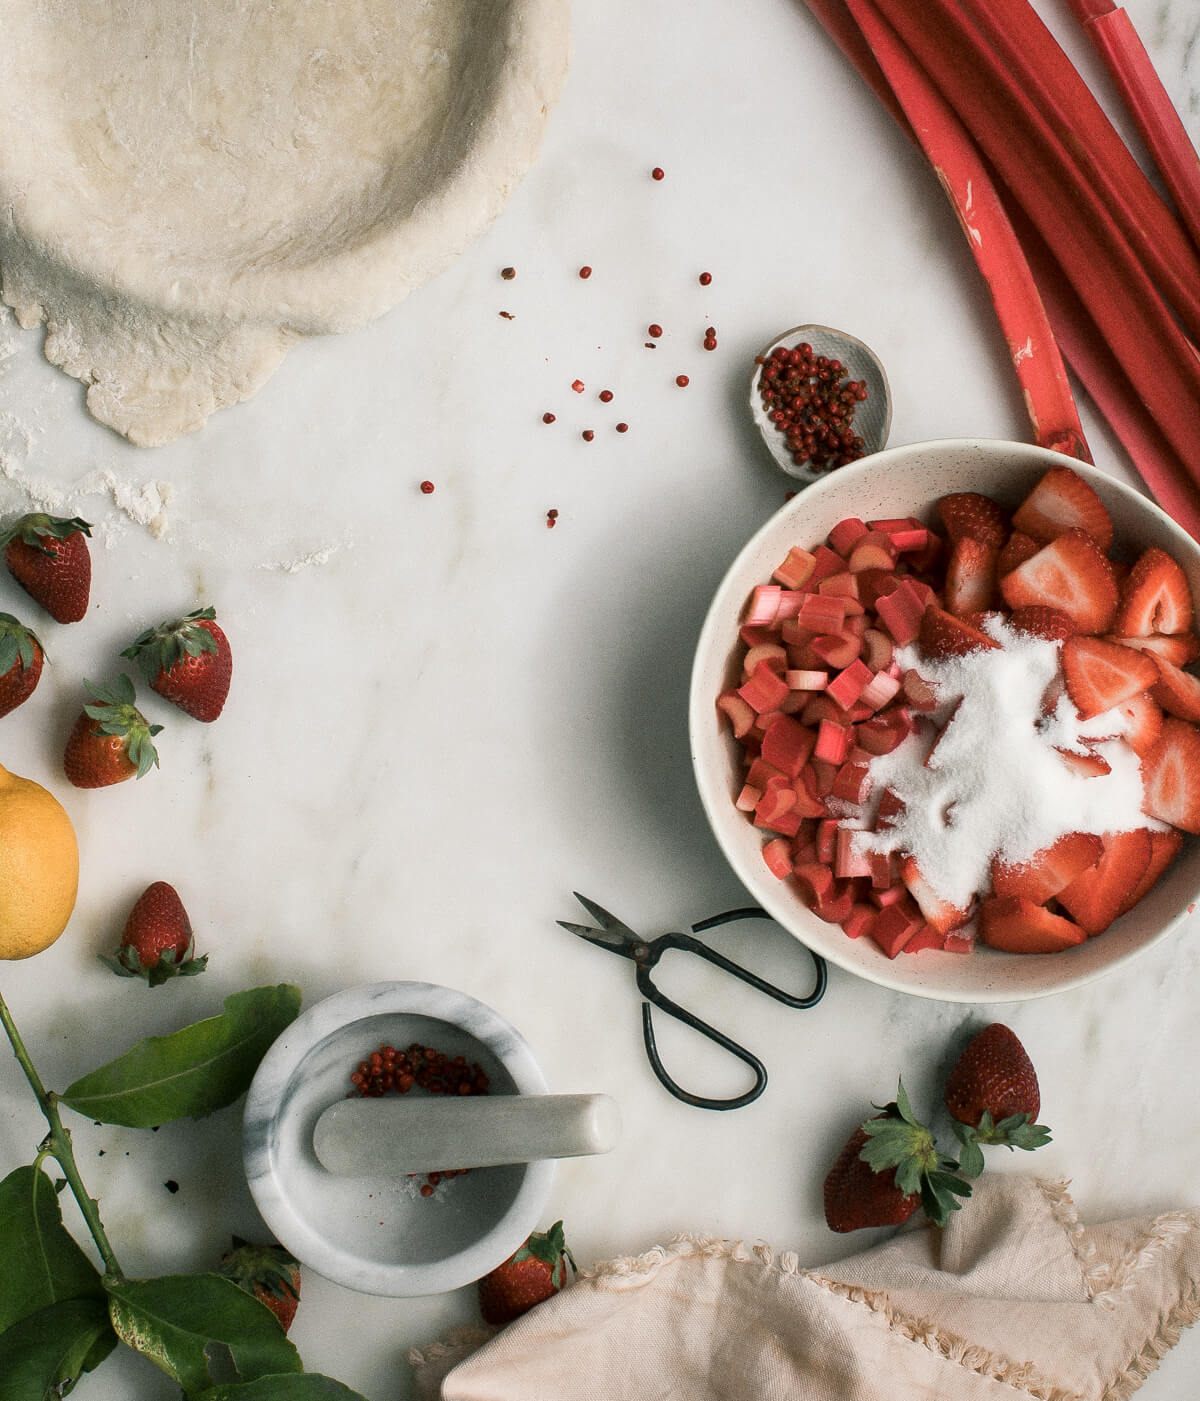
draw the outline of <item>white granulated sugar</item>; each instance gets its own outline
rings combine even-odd
[[[1109,833],[1159,825],[1142,812],[1143,794],[1139,759],[1120,737],[1124,722],[1118,710],[1081,722],[1070,699],[1062,692],[1049,715],[1044,714],[1045,699],[1059,685],[1061,644],[1016,633],[996,619],[987,629],[1002,646],[940,661],[927,660],[904,648],[900,665],[913,666],[936,687],[939,706],[930,719],[942,728],[939,736],[925,723],[891,753],[871,760],[872,799],[889,786],[906,805],[888,829],[854,838],[859,850],[910,853],[927,881],[945,899],[962,909],[989,887],[992,858],[1021,863],[1069,832]],[[1069,768],[1055,747],[1082,753],[1092,749],[1110,763],[1110,774],[1086,777]],[[933,738],[937,748],[926,764]]]

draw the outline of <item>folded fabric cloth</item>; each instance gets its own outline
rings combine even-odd
[[[410,1353],[420,1397],[454,1401],[835,1401],[1011,1401],[1015,1394],[1043,1401],[1120,1401],[1134,1393],[1200,1310],[1200,1211],[1188,1210],[1088,1227],[1081,1225],[1065,1185],[1012,1174],[980,1179],[971,1200],[943,1227],[904,1228],[883,1244],[816,1270],[804,1270],[794,1252],[701,1237],[681,1238],[638,1257],[598,1264],[557,1295],[484,1342],[477,1330]]]

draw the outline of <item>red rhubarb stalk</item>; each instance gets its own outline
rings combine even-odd
[[[850,10],[952,204],[989,291],[1023,394],[1037,443],[1091,462],[1065,367],[1031,271],[994,184],[971,139],[947,103],[888,24],[863,0],[846,0]]]
[[[978,30],[980,44],[989,47],[995,59],[1055,133],[1061,137],[1082,178],[1104,202],[1133,251],[1194,338],[1200,335],[1200,258],[1183,227],[1145,175],[1088,86],[1028,0],[966,0],[959,7]]]
[[[1200,247],[1200,159],[1126,11],[1106,0],[1068,0],[1086,34],[1113,79],[1192,238]]]
[[[1083,179],[1064,141],[1051,129],[1023,91],[951,0],[924,0],[915,7],[907,0],[872,0],[954,108],[1001,179],[1037,227],[1135,389],[1194,480],[1200,480],[1200,361],[1097,192]]]

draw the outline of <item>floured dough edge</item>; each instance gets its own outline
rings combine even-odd
[[[451,264],[502,211],[513,190],[537,159],[547,117],[563,88],[569,52],[568,0],[524,0],[514,18],[509,67],[476,145],[456,178],[401,225],[382,227],[375,238],[307,271],[294,288],[273,284],[266,292],[241,287],[222,309],[171,308],[175,289],[163,287],[161,300],[130,296],[129,291],[101,285],[56,258],[53,244],[28,244],[15,225],[12,202],[0,210],[0,296],[24,330],[45,324],[43,351],[47,361],[87,385],[86,406],[92,417],[139,446],[154,447],[201,428],[215,411],[250,399],[275,370],[291,345],[304,336],[347,332],[379,317]]]

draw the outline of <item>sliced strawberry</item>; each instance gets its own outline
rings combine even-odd
[[[947,566],[944,600],[946,610],[957,616],[989,609],[993,600],[997,575],[998,547],[965,535],[954,544]]]
[[[900,865],[900,878],[916,902],[926,924],[939,934],[944,934],[966,923],[970,915],[970,905],[965,908],[958,907],[938,893],[922,873],[913,857],[907,856]]]
[[[1179,831],[1172,829],[1153,829],[1149,830],[1150,848],[1150,859],[1141,879],[1125,898],[1118,913],[1123,914],[1134,907],[1151,889],[1174,859],[1182,847],[1183,837]]]
[[[1069,769],[1081,777],[1088,778],[1103,776],[1112,772],[1111,766],[1103,756],[1091,750],[1081,753],[1057,747],[1055,749]]]
[[[919,626],[919,644],[922,655],[931,659],[941,659],[953,656],[961,656],[980,649],[996,649],[999,645],[994,639],[943,609],[931,603],[925,610]]]
[[[1013,864],[1005,862],[998,857],[993,860],[991,871],[993,892],[996,896],[1023,899],[1037,905],[1044,904],[1100,859],[1104,849],[1103,839],[1095,834],[1076,832],[1066,834],[1025,862]]]
[[[1154,685],[1158,678],[1158,665],[1153,658],[1140,652],[1096,637],[1072,636],[1064,640],[1061,659],[1067,692],[1082,719],[1090,718],[1121,704]]]
[[[1106,554],[1113,542],[1113,527],[1111,517],[1093,488],[1074,470],[1064,467],[1052,467],[1046,472],[1013,515],[1012,522],[1013,528],[1045,544],[1074,527],[1087,531]]]
[[[1040,605],[1031,605],[1014,609],[1009,619],[1010,626],[1016,631],[1044,640],[1061,640],[1079,633],[1079,627],[1071,616],[1059,608]]]
[[[1060,609],[1073,619],[1081,632],[1094,634],[1109,631],[1117,608],[1117,589],[1111,564],[1092,537],[1085,531],[1075,528],[1067,531],[1045,546],[1027,561],[1000,578],[1000,591],[1012,609],[1033,605],[1041,605]]]
[[[1149,829],[1140,828],[1133,831],[1107,834],[1104,838],[1104,851],[1098,863],[1082,873],[1057,894],[1057,900],[1080,927],[1092,935],[1100,934],[1117,918],[1129,893],[1141,880],[1149,864],[1151,853]]]
[[[994,499],[978,493],[964,492],[943,496],[938,503],[940,516],[950,541],[955,543],[964,538],[970,538],[999,549],[1004,543],[1009,533],[1008,513]]]
[[[1143,812],[1190,833],[1200,834],[1200,731],[1186,721],[1173,716],[1166,716],[1159,738],[1142,759]]]
[[[1200,722],[1200,679],[1180,669],[1155,654],[1152,659],[1158,671],[1158,677],[1150,689],[1151,697],[1168,713],[1193,723]]]
[[[1156,701],[1147,693],[1132,698],[1117,707],[1122,717],[1121,737],[1139,757],[1145,756],[1156,742],[1161,732],[1163,721],[1163,711]]]
[[[981,937],[983,942],[996,949],[1023,954],[1044,954],[1055,953],[1086,942],[1087,932],[1070,920],[1052,913],[1044,907],[1018,897],[991,897],[981,903]]]
[[[1155,633],[1177,634],[1190,631],[1193,619],[1193,600],[1187,577],[1181,567],[1164,550],[1151,546],[1137,559],[1121,589],[1119,606],[1112,630],[1121,635],[1146,636]]]
[[[1185,667],[1200,659],[1200,638],[1189,632],[1177,634],[1156,633],[1145,636],[1122,636],[1114,634],[1108,639],[1155,655],[1177,667]]]
[[[1039,542],[1019,531],[1014,530],[1002,546],[997,562],[998,575],[1009,573],[1037,553],[1041,547]]]

